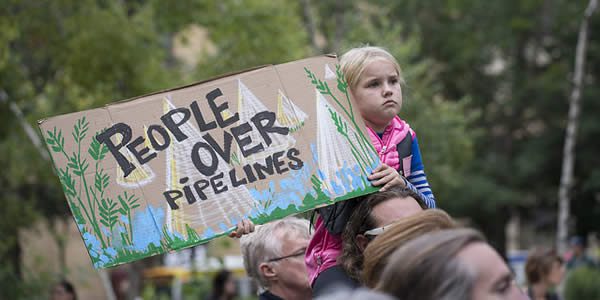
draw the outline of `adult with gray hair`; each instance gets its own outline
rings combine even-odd
[[[246,271],[251,278],[255,280],[262,292],[259,296],[259,300],[274,299],[284,299],[288,300],[303,299],[310,299],[312,295],[305,264],[303,259],[310,239],[310,225],[308,220],[291,217],[281,219],[257,227],[255,232],[245,235],[241,239],[241,247]]]
[[[455,300],[498,299],[523,300],[527,299],[514,282],[513,274],[498,253],[488,244],[480,233],[472,229],[449,229],[423,235],[412,240],[397,249],[392,255],[380,278],[376,289],[392,295],[400,299],[441,300]]]

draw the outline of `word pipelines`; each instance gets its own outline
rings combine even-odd
[[[264,159],[264,164],[258,162],[244,165],[239,171],[244,173],[240,178],[237,171],[234,167],[228,171],[229,180],[234,188],[242,185],[260,180],[266,179],[267,175],[282,174],[290,170],[298,170],[303,167],[303,163],[297,156],[300,152],[295,148],[291,148],[286,151],[282,151],[276,152]],[[225,192],[229,189],[228,185],[222,181],[224,181],[225,172],[221,172],[207,179],[200,179],[193,183],[193,187],[195,194],[192,191],[192,182],[188,183],[189,177],[180,178],[179,183],[184,185],[183,191],[176,189],[163,192],[164,197],[172,210],[180,209],[175,201],[182,198],[184,194],[188,204],[192,204],[197,201],[196,194],[202,200],[208,199],[204,190],[210,186],[215,195]],[[286,168],[286,162],[280,159],[284,156],[284,152],[289,161]]]
[[[217,105],[216,99],[224,95],[220,89],[216,88],[205,95],[214,118],[211,122],[206,120],[196,101],[192,101],[188,108],[184,107],[173,109],[161,116],[162,125],[156,124],[148,126],[146,133],[153,150],[146,146],[140,148],[145,142],[144,136],[139,136],[132,141],[132,130],[130,126],[124,123],[117,123],[96,136],[97,141],[106,145],[126,177],[137,167],[119,150],[125,146],[142,166],[157,157],[157,151],[162,151],[168,148],[171,142],[171,134],[179,143],[189,138],[180,128],[193,116],[201,132],[206,132],[202,137],[204,141],[200,141],[194,144],[191,155],[191,160],[198,171],[205,176],[218,179],[219,175],[215,176],[218,166],[218,154],[225,162],[230,163],[232,143],[234,138],[243,157],[262,152],[273,143],[270,134],[289,135],[289,128],[275,125],[276,115],[269,111],[262,111],[255,114],[249,121],[230,128],[230,132],[223,130],[223,146],[219,145],[208,131],[217,128],[226,128],[240,120],[237,112],[227,118],[223,118],[222,112],[228,109],[229,105],[227,101]],[[291,161],[288,166],[292,169],[299,169],[304,164],[296,157],[299,153],[297,149],[291,147],[286,155]],[[266,164],[279,165],[278,157],[284,155],[275,153],[267,159]],[[245,165],[243,169],[249,182],[254,182],[250,165]],[[255,129],[262,138],[262,142],[253,141],[250,134]],[[203,183],[195,182],[194,187],[202,199]],[[166,200],[182,196],[176,193],[169,193],[170,197],[165,193]],[[115,143],[112,138],[117,134],[121,136],[120,142]],[[235,187],[235,176],[230,170],[230,176]],[[220,190],[218,183],[212,184],[215,191]],[[200,156],[201,151],[207,152],[209,156]],[[275,169],[280,171],[281,165]],[[220,172],[220,178],[224,175]]]

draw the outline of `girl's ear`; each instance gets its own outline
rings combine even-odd
[[[359,249],[362,253],[365,250],[369,242],[369,240],[366,236],[362,234],[358,234],[356,237],[356,242]]]
[[[268,279],[269,280],[273,279],[277,277],[277,273],[271,265],[270,263],[264,262],[259,265],[259,270],[264,278]]]

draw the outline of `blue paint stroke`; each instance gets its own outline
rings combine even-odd
[[[101,230],[105,236],[110,236],[111,234],[109,230],[104,226],[100,226]]]
[[[105,253],[112,257],[116,257],[117,253],[117,252],[114,248],[110,247],[109,247],[105,249],[104,248]]]
[[[316,164],[318,164],[318,151],[317,146],[313,143],[311,143],[310,147],[312,155],[313,161]]]
[[[219,227],[221,231],[225,232],[229,230],[229,229],[225,224],[221,222],[221,223],[218,224]]]
[[[84,242],[86,245],[91,256],[97,258],[101,252],[101,247],[100,242],[96,237],[96,236],[86,231],[83,235]]]
[[[203,235],[203,239],[209,239],[215,236],[215,233],[213,229],[209,227],[204,231]]]
[[[163,224],[165,212],[160,208],[155,208],[149,204],[145,210],[137,211],[134,215],[132,227],[134,232],[133,235],[133,244],[134,250],[144,252],[150,244],[155,244],[153,245],[160,248],[162,236],[161,232],[157,229],[156,224]]]
[[[360,167],[357,165],[355,165],[350,173],[352,184],[352,190],[357,190],[366,188],[365,187],[365,183],[363,179]]]

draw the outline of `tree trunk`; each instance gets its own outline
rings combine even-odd
[[[337,0],[335,4],[336,10],[334,15],[336,23],[333,43],[332,48],[333,52],[339,52],[341,47],[341,42],[345,34],[346,30],[345,18],[346,12],[346,5],[349,5],[345,1],[341,0]]]
[[[311,43],[312,48],[315,53],[319,53],[323,50],[318,46],[317,38],[316,25],[312,11],[311,7],[310,0],[302,0],[300,1],[302,8],[302,16],[303,22]]]
[[[558,195],[559,203],[557,237],[557,247],[560,252],[564,252],[567,246],[570,206],[570,196],[569,194],[573,184],[573,171],[575,159],[575,147],[579,120],[581,91],[584,73],[585,57],[588,35],[588,21],[595,10],[597,6],[597,0],[590,0],[581,23],[576,48],[575,65],[574,69],[573,88],[569,98],[569,107],[563,152],[562,170]]]

